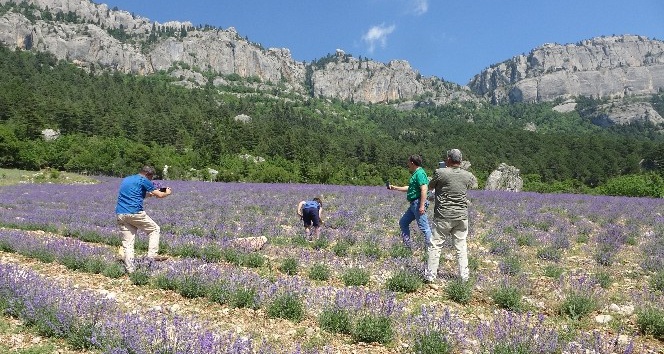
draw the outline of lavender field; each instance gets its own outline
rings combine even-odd
[[[404,195],[378,187],[160,181],[173,188],[174,194],[166,199],[146,199],[146,210],[162,228],[162,252],[172,258],[159,263],[140,262],[137,272],[127,277],[116,255],[120,240],[113,213],[120,179],[102,179],[97,185],[27,184],[0,187],[0,308],[6,316],[34,329],[38,335],[57,338],[69,352],[118,353],[656,353],[664,353],[664,201],[657,199],[472,191],[469,242],[471,281],[467,284],[456,279],[453,248],[447,243],[439,272],[443,287],[434,290],[422,283],[425,249],[422,235],[413,226],[414,252],[402,247],[397,222],[406,205]],[[298,201],[322,195],[324,204],[322,238],[307,242],[295,209]],[[245,250],[232,240],[250,236],[267,236],[268,244],[260,251]],[[27,344],[3,342],[0,334],[0,350],[12,350]],[[140,234],[137,254],[146,253],[147,238]]]

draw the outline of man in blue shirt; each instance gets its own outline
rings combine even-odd
[[[131,274],[135,269],[133,262],[134,256],[134,248],[135,238],[138,230],[145,232],[149,237],[147,258],[157,261],[164,261],[167,257],[157,255],[159,246],[160,232],[160,228],[146,213],[143,208],[143,200],[147,197],[153,196],[159,198],[163,198],[169,196],[172,192],[170,188],[164,188],[160,189],[156,188],[152,181],[155,174],[154,168],[150,166],[143,166],[138,174],[126,177],[122,181],[119,190],[117,204],[115,209],[117,222],[123,237],[122,245],[124,253],[124,260],[126,271]]]

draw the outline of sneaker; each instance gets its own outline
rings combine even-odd
[[[153,259],[151,260],[159,262],[168,260],[169,258],[169,257],[162,255],[158,255],[151,258]]]
[[[435,290],[440,290],[441,288],[441,284],[436,280],[425,280],[425,283],[430,289]]]

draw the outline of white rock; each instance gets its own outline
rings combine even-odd
[[[609,322],[614,318],[610,315],[598,315],[595,317],[595,321],[598,323],[604,324]]]
[[[633,341],[632,340],[629,336],[622,334],[618,336],[618,343],[623,344],[628,344]]]

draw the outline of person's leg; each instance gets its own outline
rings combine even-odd
[[[122,214],[117,216],[117,223],[119,227],[122,237],[122,245],[124,253],[123,260],[124,260],[125,268],[128,273],[132,273],[135,269],[133,261],[134,257],[134,247],[135,239],[137,228],[130,224],[124,221],[128,214]]]
[[[417,216],[417,224],[420,231],[424,234],[425,238],[425,244],[429,244],[432,236],[431,228],[428,219],[426,212],[420,215],[419,212],[419,202],[411,204],[411,209],[413,209],[414,207],[413,214]],[[426,202],[425,211],[428,206],[428,202]]]
[[[320,228],[321,222],[319,214],[319,212],[316,208],[313,212],[312,219],[313,231],[312,233],[315,239],[318,239],[320,236]]]
[[[156,257],[159,249],[160,231],[160,227],[144,212],[142,212],[137,214],[133,214],[132,223],[135,227],[148,234],[149,241],[148,242],[148,250],[147,257],[153,259]]]
[[[313,215],[310,209],[304,209],[303,212],[303,219],[302,217],[304,227],[305,235],[304,233],[305,239],[310,240],[312,232],[311,228],[313,221]]]
[[[454,237],[454,243],[457,255],[457,261],[459,269],[459,276],[463,281],[467,281],[469,277],[468,259],[467,252],[467,241],[466,241],[468,230],[468,220],[459,220],[454,222],[452,233]]]
[[[411,203],[402,216],[399,221],[399,225],[400,227],[402,240],[405,246],[411,249],[413,248],[412,243],[410,237],[410,231],[409,226],[412,221],[417,217],[412,213],[411,209],[412,201]]]
[[[437,277],[439,263],[441,252],[445,239],[449,235],[450,227],[449,222],[442,219],[438,219],[434,218],[433,225],[432,236],[427,244],[427,267],[425,271],[425,280],[432,283]]]

